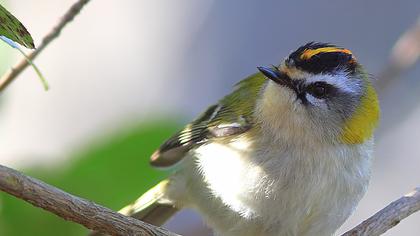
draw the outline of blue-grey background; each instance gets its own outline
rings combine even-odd
[[[130,160],[141,171],[147,163],[148,156],[164,138],[230,90],[233,84],[250,74],[256,72],[256,66],[279,63],[291,51],[309,41],[330,42],[349,48],[374,77],[386,66],[391,48],[405,30],[416,23],[420,14],[420,0],[333,1],[329,0],[313,1],[238,0],[234,1],[210,0],[204,1],[182,0],[175,1],[155,0],[92,1],[72,23],[66,27],[62,34],[36,61],[51,84],[51,91],[44,92],[34,72],[27,69],[0,98],[0,163],[43,176],[47,172],[54,181],[54,170],[71,169],[79,159],[88,159],[91,147],[106,146],[114,139],[128,140],[123,134],[142,127],[148,130],[143,142],[130,144],[134,154],[140,148],[138,159]],[[420,65],[407,70],[387,91],[381,91],[382,119],[377,135],[376,157],[370,188],[355,213],[339,232],[352,227],[420,183],[420,159],[418,148],[420,141],[420,92]],[[5,5],[30,29],[37,45],[73,1],[35,0],[12,0]],[[203,235],[203,225],[193,212],[183,212],[166,226],[183,235]],[[123,181],[132,175],[128,173],[112,184],[98,178],[99,182],[109,188],[91,200],[106,203],[101,197],[117,189],[139,189],[138,194],[155,180],[144,183],[145,179]],[[418,235],[420,231],[420,215],[418,212],[384,235]],[[8,215],[1,212],[17,212],[0,199],[0,226],[4,235],[18,235],[12,220],[7,220]],[[0,50],[5,56],[1,64],[2,72],[13,64],[15,52],[2,44]],[[171,124],[154,138],[154,142],[147,143],[154,130],[163,127],[155,121]],[[96,164],[90,164],[88,179],[95,179]],[[100,164],[101,157],[112,152],[106,149],[96,154]],[[113,157],[119,162],[128,162],[117,151]],[[73,190],[77,195],[90,196],[87,190]],[[104,168],[108,176],[112,177],[116,170]],[[127,203],[135,198],[128,196],[121,201]],[[117,142],[118,150],[128,150]],[[109,206],[117,209],[124,204]],[[135,167],[125,172],[137,172]],[[76,187],[78,181],[68,184]],[[159,179],[160,175],[155,173],[154,178]],[[73,227],[70,223],[64,227]]]

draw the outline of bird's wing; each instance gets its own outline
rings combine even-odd
[[[157,167],[166,167],[171,166],[181,160],[188,151],[205,143],[212,139],[224,137],[239,134],[245,132],[251,127],[251,123],[241,116],[237,116],[227,107],[222,104],[217,104],[210,107],[194,121],[187,125],[180,131],[175,134],[164,143],[161,146],[151,157],[151,165]],[[223,122],[219,119],[223,115]],[[229,116],[229,120],[225,118]]]
[[[150,162],[153,167],[168,167],[174,165],[184,157],[186,153],[195,148],[212,140],[240,134],[245,132],[251,128],[253,124],[253,113],[258,94],[265,80],[261,74],[255,74],[237,84],[235,91],[225,97],[216,104],[211,106],[195,120],[187,125],[180,131],[175,134],[164,143],[153,154]]]

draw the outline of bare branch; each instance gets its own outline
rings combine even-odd
[[[410,193],[393,202],[383,209],[351,230],[343,234],[342,236],[365,236],[363,235],[375,236],[380,235],[384,233],[388,230],[395,226],[402,220],[412,214],[420,210],[420,186]]]
[[[36,179],[24,175],[17,171],[4,166],[0,165],[0,190],[8,193],[55,214],[64,219],[72,221],[83,225],[88,228],[105,234],[114,235],[176,236],[177,234],[170,232],[165,229],[154,226],[130,217],[125,216],[87,200],[72,195]],[[402,220],[412,214],[420,210],[420,187],[412,192],[393,202],[383,209],[351,230],[341,236],[361,236],[365,235],[374,236],[380,235],[396,225]]]
[[[75,3],[74,3],[62,17],[61,19],[55,27],[53,27],[51,31],[45,35],[41,43],[36,50],[33,50],[28,56],[29,60],[34,60],[37,56],[39,54],[55,39],[59,36],[63,28],[70,22],[74,19],[74,18],[90,0],[79,0]],[[24,58],[19,61],[8,71],[0,78],[0,92],[4,90],[28,65],[28,61]]]
[[[176,236],[177,234],[169,232],[165,229],[154,226],[130,217],[128,217],[92,202],[72,195],[34,178],[26,176],[19,172],[4,166],[0,165],[0,190],[8,193],[26,201],[37,207],[39,207],[51,212],[64,219],[72,221],[83,225],[87,228],[111,235],[118,235],[125,236],[130,235],[153,236]]]

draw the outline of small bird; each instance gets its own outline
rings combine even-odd
[[[331,236],[351,214],[366,191],[370,177],[373,143],[373,134],[378,122],[380,112],[378,98],[369,76],[350,50],[329,44],[311,42],[293,51],[279,66],[258,67],[259,72],[239,82],[232,92],[210,107],[196,119],[166,141],[151,157],[151,165],[160,168],[172,168],[172,174],[142,196],[133,204],[120,211],[155,225],[161,225],[181,208],[192,208],[200,213],[217,236]]]

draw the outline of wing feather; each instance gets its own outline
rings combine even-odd
[[[155,151],[151,157],[150,164],[155,167],[168,167],[174,165],[184,157],[186,153],[193,149],[214,139],[237,135],[245,132],[251,128],[253,124],[253,111],[258,94],[265,80],[261,74],[256,74],[240,82],[237,86],[235,91],[228,95],[216,104],[211,106],[196,119],[187,125],[161,145],[159,149]]]

